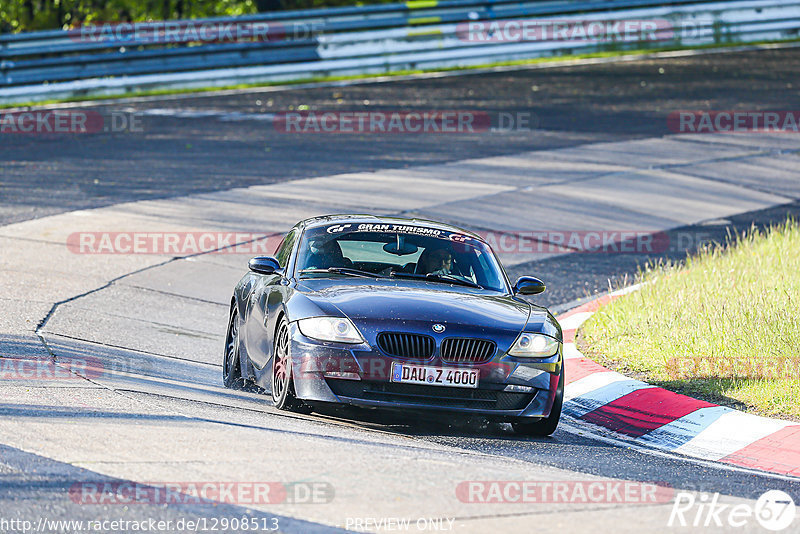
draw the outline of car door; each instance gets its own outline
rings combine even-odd
[[[272,355],[276,316],[285,295],[286,281],[282,274],[277,273],[270,275],[257,275],[257,279],[254,283],[246,305],[246,316],[244,338],[246,349],[252,363],[259,369],[263,369],[269,362]],[[287,267],[298,233],[297,229],[293,229],[287,235],[279,246],[276,253],[276,258],[283,271]]]

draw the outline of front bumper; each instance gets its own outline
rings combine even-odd
[[[435,386],[390,382],[392,362],[416,363],[387,356],[367,344],[353,345],[321,342],[307,338],[292,323],[291,334],[291,350],[295,391],[298,398],[310,401],[345,404],[362,407],[459,412],[480,415],[514,418],[521,417],[541,418],[549,415],[555,396],[562,359],[561,351],[553,357],[535,362],[519,360],[506,355],[499,355],[488,362],[480,364],[456,364],[443,362],[436,356],[432,360],[418,363],[430,366],[479,368],[480,374],[478,389]]]

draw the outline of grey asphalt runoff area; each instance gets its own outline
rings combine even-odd
[[[0,148],[0,343],[3,369],[18,369],[33,361],[52,372],[39,378],[4,376],[0,386],[0,532],[4,520],[184,520],[246,518],[261,527],[276,521],[280,531],[387,530],[371,520],[399,518],[461,532],[531,530],[664,532],[673,512],[672,500],[645,502],[466,503],[456,488],[469,481],[658,482],[680,491],[720,494],[720,503],[751,505],[767,489],[783,489],[800,502],[799,481],[640,451],[600,441],[565,424],[549,439],[520,438],[503,425],[338,410],[304,416],[279,412],[258,392],[222,389],[220,363],[231,289],[246,267],[248,253],[93,254],[67,246],[83,235],[119,232],[178,234],[189,232],[280,233],[303,217],[330,212],[373,212],[444,220],[481,232],[494,241],[510,275],[541,275],[550,289],[537,301],[557,308],[622,282],[648,260],[677,259],[706,242],[723,240],[729,231],[778,222],[800,211],[799,139],[791,134],[675,135],[666,128],[666,115],[677,109],[792,109],[800,90],[795,70],[800,50],[788,49],[340,87],[188,97],[97,107],[105,113],[139,113],[144,131],[79,137],[3,136]],[[281,135],[261,115],[300,107],[320,109],[461,109],[536,114],[536,130],[450,135]],[[295,492],[279,502],[182,503],[94,504],[77,497],[81,490],[115,482],[135,483],[144,488],[171,483],[279,483]],[[602,252],[581,249],[591,231],[609,240],[634,235],[633,244]],[[667,530],[726,532],[730,527],[694,526],[690,525]],[[764,531],[753,519],[736,532]],[[93,362],[91,369],[69,369],[73,361]],[[305,499],[297,495],[307,488],[327,488]]]

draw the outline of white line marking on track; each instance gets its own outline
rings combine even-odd
[[[621,374],[611,371],[604,371],[591,374],[574,382],[570,383],[565,386],[564,400],[565,402],[579,396],[585,395],[591,392],[616,382],[629,381],[631,379]]]
[[[564,319],[559,321],[563,330],[571,330],[579,328],[580,326],[594,314],[594,312],[582,312],[569,316]]]
[[[736,452],[757,441],[796,423],[789,421],[770,419],[733,410],[719,418],[687,443],[677,448],[675,452],[696,456],[717,460]]]
[[[578,349],[575,343],[567,342],[569,343],[564,343],[563,348],[563,357],[566,359],[579,359],[585,357]]]

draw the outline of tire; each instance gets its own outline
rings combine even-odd
[[[274,405],[279,409],[301,413],[310,413],[310,407],[298,399],[295,394],[291,360],[289,332],[289,324],[285,317],[281,317],[275,336],[272,363],[272,397]]]
[[[241,366],[239,350],[239,335],[238,312],[235,306],[231,311],[226,339],[224,356],[222,368],[222,373],[223,383],[225,387],[233,389],[242,389],[244,385],[244,381],[241,372]]]
[[[530,436],[545,437],[552,435],[555,431],[559,422],[563,404],[564,386],[564,365],[562,361],[561,370],[559,376],[559,383],[557,387],[554,403],[549,416],[534,422],[527,422],[523,420],[512,422],[512,427],[517,434]]]

